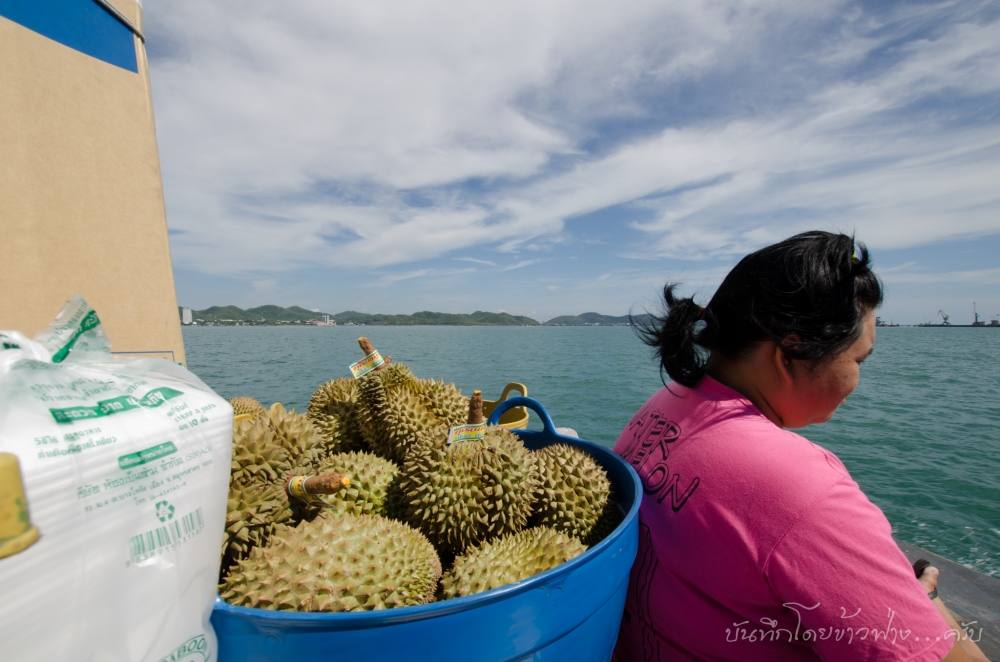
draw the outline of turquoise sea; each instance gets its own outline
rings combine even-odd
[[[804,435],[837,453],[865,492],[886,513],[898,538],[912,542],[981,571],[1000,577],[1000,330],[973,328],[879,328],[875,354],[864,364],[861,385],[829,423],[801,430]],[[355,338],[367,335],[382,352],[407,363],[418,375],[452,381],[465,393],[479,387],[487,399],[496,399],[508,381],[523,382],[532,396],[542,402],[558,425],[576,428],[582,437],[611,446],[634,411],[662,384],[653,356],[628,327],[185,327],[184,334],[189,368],[225,397],[247,395],[304,410],[315,387],[327,379],[348,375],[348,365],[361,357]]]

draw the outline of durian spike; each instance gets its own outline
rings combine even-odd
[[[377,349],[375,347],[367,337],[362,336],[358,338],[358,344],[366,357]],[[373,372],[380,370],[391,363],[392,359],[391,356],[385,356],[383,364],[373,369]]]
[[[318,495],[331,494],[346,488],[350,485],[350,477],[336,472],[329,472],[316,476],[292,476],[285,482],[285,491],[288,497],[309,501],[311,497]]]
[[[470,398],[469,405],[468,424],[481,424],[485,422],[485,417],[483,411],[483,399],[481,390],[474,390]]]

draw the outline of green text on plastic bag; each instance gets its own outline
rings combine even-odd
[[[71,423],[77,420],[89,419],[107,416],[141,407],[150,408],[158,407],[169,399],[182,395],[181,391],[168,387],[159,387],[148,392],[142,397],[137,399],[130,396],[121,396],[106,400],[99,401],[93,406],[79,406],[64,408],[49,408],[50,413],[55,421],[60,424]]]
[[[177,448],[174,443],[168,441],[140,451],[120,456],[118,459],[118,464],[121,469],[125,470],[139,466],[148,462],[162,458],[177,452]]]

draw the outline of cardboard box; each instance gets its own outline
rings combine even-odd
[[[181,363],[185,360],[173,279],[146,56],[141,34],[141,6],[133,0],[62,0],[40,3],[35,0],[13,0],[0,4],[0,258],[0,328],[15,329],[31,335],[47,326],[66,299],[78,292],[98,311],[116,354],[161,356]]]

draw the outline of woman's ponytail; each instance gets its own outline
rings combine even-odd
[[[654,348],[661,364],[661,372],[665,372],[674,381],[688,387],[694,387],[705,374],[706,352],[702,349],[713,334],[712,324],[713,320],[710,312],[695,303],[693,298],[678,298],[673,293],[678,284],[667,284],[663,291],[665,310],[664,317],[652,315],[646,319],[638,319],[630,316],[630,321],[644,343]]]

